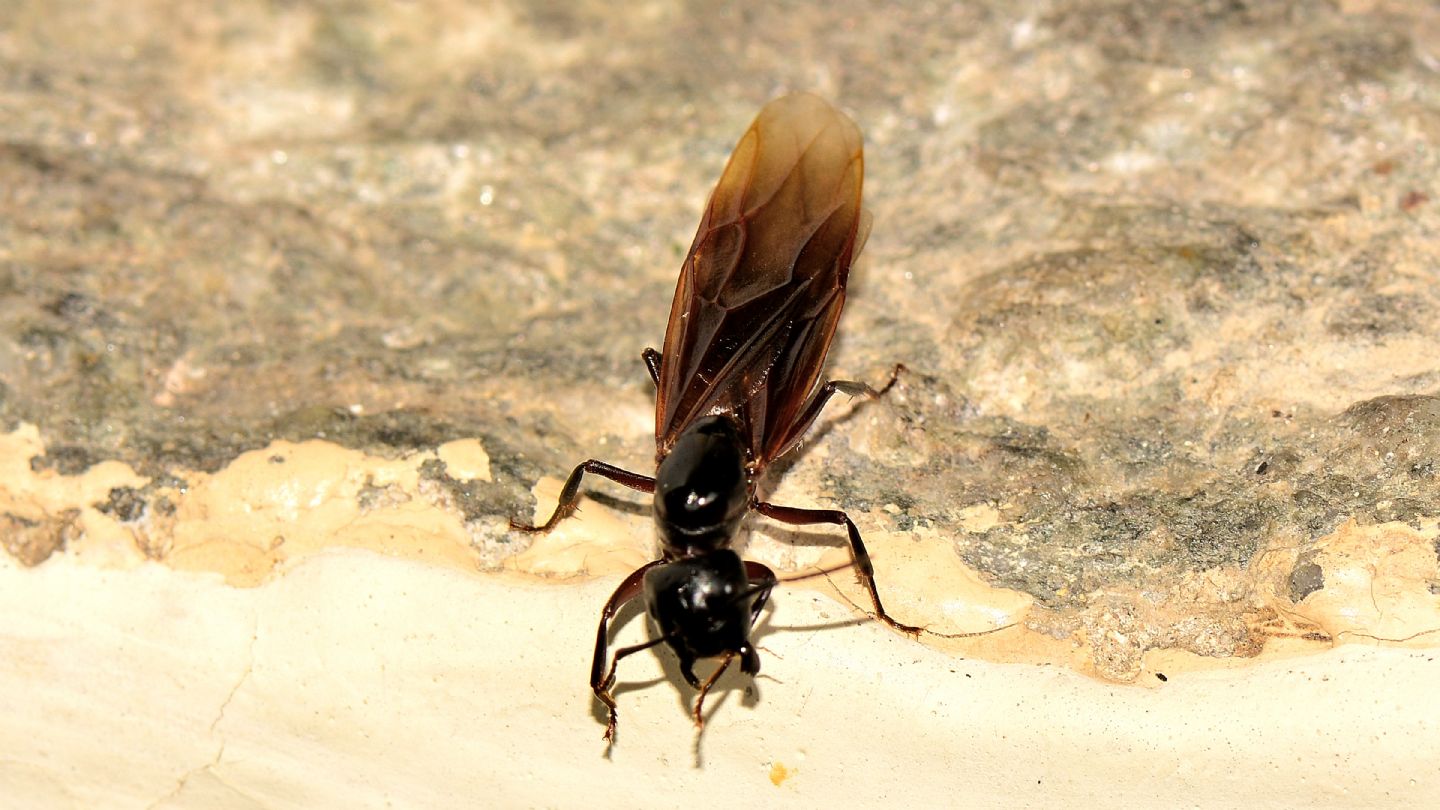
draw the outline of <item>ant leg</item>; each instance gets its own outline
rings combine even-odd
[[[746,560],[744,564],[747,578],[751,580],[757,596],[751,606],[750,625],[752,629],[757,621],[775,585],[780,581],[771,569],[761,563]],[[747,642],[739,650],[742,672],[753,676],[758,674],[760,669],[759,657],[753,645]]]
[[[614,685],[619,661],[634,653],[654,647],[664,641],[665,637],[658,637],[646,642],[621,648],[615,651],[602,686],[608,693],[609,688]],[[611,704],[607,704],[613,711],[615,707]]]
[[[732,651],[725,653],[720,664],[705,682],[699,688],[699,694],[696,701],[693,715],[698,729],[703,729],[704,725],[703,713],[703,703],[708,692],[721,676],[732,661],[736,653]]]
[[[610,744],[614,742],[618,721],[618,709],[611,688],[614,682],[619,661],[632,654],[658,645],[664,638],[657,638],[640,644],[624,647],[617,650],[612,658],[610,667],[603,685],[597,687],[592,683],[592,689],[599,700],[606,705],[608,712],[607,727],[602,739]]]
[[[662,562],[657,560],[650,562],[628,575],[617,588],[604,607],[598,629],[590,681],[592,689],[596,696],[608,709],[607,727],[603,740],[613,741],[618,719],[617,707],[610,689],[614,682],[619,660],[633,653],[657,644],[661,639],[617,650],[607,672],[605,668],[606,653],[608,644],[609,622],[621,607],[638,597],[642,592],[644,575],[652,568]]]
[[[659,381],[661,360],[661,354],[653,348],[647,348],[642,351],[642,358],[654,383],[658,388]]]
[[[697,689],[701,688],[701,683],[694,673],[693,668],[696,659],[683,655],[679,655],[679,668],[683,677],[690,686]]]
[[[788,452],[809,429],[830,399],[837,393],[843,393],[850,397],[865,396],[870,399],[878,399],[890,391],[896,384],[901,373],[909,369],[903,364],[897,363],[893,368],[887,382],[878,390],[863,381],[837,380],[828,381],[818,389],[800,415],[792,424],[786,438],[779,444],[783,449],[775,455],[776,458]]]
[[[547,521],[539,526],[522,524],[511,518],[510,529],[530,533],[539,533],[548,532],[561,520],[573,514],[578,506],[580,482],[585,472],[602,476],[632,489],[646,493],[653,493],[655,484],[653,478],[634,473],[597,460],[591,459],[577,466],[571,473],[564,484],[555,510]]]
[[[854,567],[869,594],[878,619],[893,628],[908,635],[917,636],[924,628],[898,623],[883,608],[875,583],[873,565],[858,529],[845,512],[838,510],[810,509],[782,506],[758,501],[753,505],[756,511],[775,520],[792,525],[834,524],[846,527],[852,554]]]
[[[898,381],[899,377],[902,372],[909,372],[909,368],[902,363],[896,363],[892,369],[890,377],[885,384],[880,389],[876,391],[875,397],[882,397],[890,391]]]
[[[779,579],[769,567],[755,561],[744,561],[746,576],[751,582],[756,592],[756,598],[751,607],[751,626],[753,627],[769,597],[774,586],[778,583]],[[754,584],[758,582],[758,587]]]
[[[812,421],[828,400],[836,393],[843,393],[850,397],[863,396],[874,399],[885,395],[895,386],[901,373],[909,370],[902,362],[893,367],[887,382],[877,390],[864,381],[836,380],[828,381],[819,391],[809,407],[814,410],[814,414],[805,414]]]

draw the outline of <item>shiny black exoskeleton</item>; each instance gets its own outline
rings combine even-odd
[[[759,657],[750,640],[750,631],[778,578],[763,564],[744,560],[731,548],[749,510],[771,507],[756,500],[753,462],[736,424],[726,415],[704,417],[687,426],[661,460],[653,480],[591,459],[575,469],[563,489],[558,508],[541,531],[574,510],[580,476],[589,471],[654,494],[654,515],[661,546],[661,558],[635,571],[619,586],[603,610],[592,664],[591,687],[610,712],[605,739],[612,740],[618,714],[611,690],[620,659],[663,642],[676,653],[682,675],[699,692],[693,713],[697,724],[703,724],[703,698],[736,656],[744,673],[759,674]],[[646,611],[659,633],[648,642],[618,649],[605,667],[609,621],[620,607],[643,592]],[[703,683],[692,670],[697,659],[722,658],[716,670]],[[652,349],[644,355],[654,377],[658,365]]]
[[[738,554],[731,549],[721,549],[696,557],[684,558],[657,566],[646,573],[644,580],[646,609],[662,638],[677,654],[681,672],[691,685],[699,688],[700,684],[693,672],[694,662],[699,659],[734,654],[740,657],[742,671],[752,675],[759,672],[759,659],[749,640],[750,627],[760,605],[760,596],[773,586],[772,580],[751,585]]]
[[[728,546],[733,541],[746,514],[753,494],[743,442],[733,423],[724,416],[710,416],[697,421],[685,431],[659,465],[655,476],[654,515],[658,532],[665,551],[680,557],[696,556]]]
[[[767,571],[752,585],[741,557],[730,548],[749,509],[753,493],[742,440],[732,421],[720,415],[701,419],[685,431],[659,466],[655,480],[654,515],[662,546],[662,561],[645,572],[643,580],[646,609],[665,642],[677,653],[682,674],[692,686],[701,687],[691,668],[697,659],[731,654],[740,656],[742,672],[758,674],[759,659],[749,640],[750,627],[776,578]]]

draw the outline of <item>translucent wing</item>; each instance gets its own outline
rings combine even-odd
[[[709,414],[730,413],[742,427],[754,462],[762,465],[785,451],[805,426],[798,421],[815,390],[842,309],[849,268],[861,248],[869,222],[861,207],[863,161],[861,132],[848,117],[817,96],[801,93],[778,98],[765,106],[737,145],[711,197],[679,279],[663,347],[657,401],[656,452],[663,458],[688,423]]]

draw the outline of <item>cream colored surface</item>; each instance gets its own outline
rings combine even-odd
[[[1349,636],[1379,639],[1395,643],[1434,644],[1440,637],[1435,617],[1440,609],[1440,594],[1433,593],[1430,586],[1440,582],[1440,561],[1437,557],[1436,528],[1433,524],[1421,532],[1398,522],[1364,527],[1351,520],[1317,543],[1315,559],[1326,573],[1325,587],[1308,595],[1299,605],[1304,614],[1341,640]]]
[[[554,583],[474,574],[352,549],[312,556],[258,588],[234,588],[215,575],[179,572],[153,564],[115,573],[60,556],[33,570],[0,563],[0,714],[0,773],[9,806],[139,808],[474,807],[679,805],[699,796],[722,796],[736,806],[875,806],[902,801],[923,806],[1423,806],[1440,791],[1440,726],[1431,710],[1436,667],[1429,651],[1349,646],[1300,660],[1177,676],[1158,691],[1110,685],[1058,668],[959,660],[866,623],[831,625],[852,611],[817,594],[784,591],[761,639],[765,668],[752,706],[737,689],[716,700],[704,733],[698,737],[685,712],[691,693],[649,653],[625,662],[619,743],[607,760],[585,682],[596,609],[614,582]],[[615,791],[621,785],[645,785],[643,797]]]
[[[897,801],[994,805],[1415,806],[1440,796],[1440,720],[1429,708],[1440,667],[1427,643],[1436,624],[1434,527],[1344,525],[1319,547],[1328,584],[1301,603],[1294,626],[1320,627],[1343,644],[1316,655],[1324,643],[1277,634],[1261,660],[1211,659],[1164,649],[1149,651],[1142,688],[1104,683],[1058,663],[1086,667],[1079,647],[1020,625],[964,640],[904,638],[864,618],[865,594],[845,572],[783,584],[761,622],[762,675],[753,685],[732,672],[711,702],[703,735],[688,720],[692,696],[668,655],[645,652],[626,660],[619,675],[620,739],[608,759],[587,681],[597,613],[621,577],[648,558],[648,520],[584,502],[579,514],[491,573],[482,573],[463,518],[418,473],[435,452],[388,460],[322,442],[284,443],[243,455],[214,475],[189,473],[187,491],[167,490],[175,512],[125,523],[97,507],[115,486],[145,486],[145,479],[112,462],[68,478],[15,461],[44,452],[33,427],[0,436],[0,509],[40,525],[61,524],[66,545],[34,568],[0,554],[0,804],[19,807],[310,807],[631,806],[638,797],[665,806],[704,795],[743,805],[875,805]],[[895,616],[952,634],[1026,622],[1031,598],[988,586],[965,569],[941,538],[865,526],[884,597]],[[846,554],[769,527],[753,533],[752,555],[799,573],[846,562]],[[440,447],[450,476],[488,477],[488,458],[477,442]],[[538,510],[547,515],[560,484],[548,478],[537,485]],[[632,613],[616,641],[638,642],[645,622]],[[644,797],[609,792],[616,784],[646,785]]]
[[[280,441],[264,449],[243,454],[213,476],[199,476],[181,503],[174,532],[174,544],[166,561],[181,569],[224,572],[233,584],[255,584],[285,560],[336,545],[363,547],[389,554],[441,559],[460,566],[469,565],[468,540],[459,517],[417,498],[419,466],[434,454],[420,453],[394,462],[315,440],[298,444]],[[361,490],[370,490],[371,498],[362,502]]]

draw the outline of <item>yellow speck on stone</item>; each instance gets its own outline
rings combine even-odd
[[[446,465],[447,474],[451,477],[460,480],[477,479],[487,481],[492,481],[488,455],[479,441],[475,439],[464,439],[450,442],[440,446],[437,451],[438,458]]]

